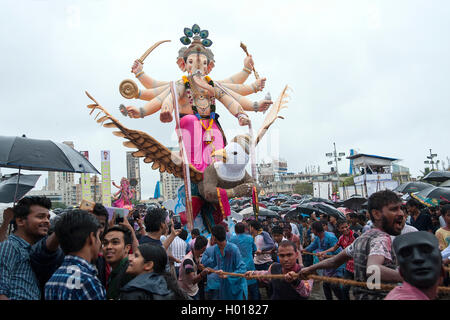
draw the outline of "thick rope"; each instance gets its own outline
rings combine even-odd
[[[339,278],[333,277],[328,277],[316,275],[305,275],[306,279],[310,279],[337,284],[340,284],[350,286],[355,286],[367,288],[367,283],[358,281]],[[246,277],[245,274],[237,273],[226,272],[222,272],[223,276],[224,275],[235,277],[240,277],[250,279],[285,279],[285,274],[277,274],[255,275],[250,275]],[[393,284],[379,284],[379,288],[374,288],[371,290],[378,291],[390,291],[397,286]],[[438,293],[450,294],[450,287],[438,287]],[[219,271],[207,268],[212,272],[215,273],[220,273]],[[294,278],[298,279],[300,275],[296,274]]]
[[[320,255],[319,254],[305,251],[305,252],[300,253],[303,255],[303,254],[315,256],[320,257]],[[265,251],[256,253],[255,254],[259,255],[268,254],[272,254],[272,252],[270,251]],[[330,258],[335,255],[326,254],[328,255],[324,255],[324,259]]]

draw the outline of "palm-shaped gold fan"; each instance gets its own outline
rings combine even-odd
[[[123,145],[129,148],[139,149],[131,154],[135,157],[144,157],[144,163],[153,163],[152,169],[159,169],[160,172],[168,172],[179,178],[183,178],[182,158],[175,152],[171,151],[151,136],[144,132],[126,128],[115,118],[110,114],[86,91],[87,96],[96,103],[86,106],[91,109],[90,115],[96,110],[100,110],[95,117],[96,120],[99,115],[104,114],[96,121],[99,123],[108,128],[116,128],[121,131],[113,131],[114,135],[127,139],[128,141],[123,142]],[[198,171],[194,166],[190,165],[190,178],[192,182],[199,183],[203,178],[202,172]],[[107,120],[111,121],[105,123]]]
[[[281,111],[281,109],[287,108],[288,98],[291,97],[287,94],[287,90],[291,88],[286,85],[278,98],[274,104],[273,104],[265,118],[262,126],[258,132],[258,134],[256,138],[255,145],[257,145],[265,134],[269,128],[275,121],[278,118],[285,119],[277,114]]]

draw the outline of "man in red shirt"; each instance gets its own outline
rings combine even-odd
[[[317,253],[319,254],[319,258],[324,259],[327,253],[335,251],[340,247],[344,249],[354,242],[355,238],[354,233],[350,228],[348,222],[345,220],[337,220],[337,228],[339,233],[342,234],[339,239],[335,246],[327,250]],[[346,267],[344,271],[344,278],[354,280],[354,260],[352,259],[346,263]],[[346,300],[350,300],[349,294],[350,286],[344,286],[343,288],[344,296]]]
[[[283,230],[284,235],[286,239],[294,243],[301,252],[302,248],[302,247],[300,243],[300,237],[292,233],[292,225],[291,227],[290,223],[284,223]],[[302,264],[302,261],[299,261],[300,264]],[[300,257],[301,260],[301,254],[299,257]]]

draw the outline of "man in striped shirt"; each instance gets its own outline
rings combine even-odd
[[[96,260],[101,246],[100,235],[102,231],[101,226],[97,219],[86,211],[80,210],[73,210],[63,214],[57,222],[55,226],[55,233],[62,249],[66,255],[62,264],[56,271],[45,286],[45,300],[106,300],[106,295],[105,289],[97,277],[97,271],[92,263]]]
[[[178,278],[179,274],[179,270],[181,262],[186,254],[187,246],[186,240],[188,234],[186,230],[182,229],[179,235],[175,237],[175,238],[168,248],[169,253],[170,252],[174,259],[173,261],[177,278]]]
[[[52,254],[54,244],[55,236],[46,237],[50,226],[49,218],[50,218],[49,210],[51,207],[51,202],[48,198],[42,197],[25,197],[18,202],[14,209],[9,208],[6,210],[12,210],[14,215],[14,224],[15,230],[13,234],[9,236],[7,240],[0,243],[0,300],[39,300],[41,296],[39,284],[40,277],[37,277],[32,267],[33,253],[37,256],[44,252],[49,258],[47,262],[49,267],[58,259],[59,253]],[[52,250],[48,250],[51,243]]]

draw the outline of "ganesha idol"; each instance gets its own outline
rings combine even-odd
[[[114,207],[122,208],[127,209],[131,211],[133,209],[133,205],[131,201],[133,197],[133,193],[135,192],[131,187],[130,182],[124,177],[122,177],[120,184],[120,186],[116,185],[114,181],[112,183],[115,187],[119,189],[113,196],[115,200],[112,205]]]
[[[184,35],[180,40],[185,45],[190,45],[179,50],[177,61],[178,66],[182,72],[187,73],[180,80],[176,81],[176,88],[179,101],[180,126],[186,153],[189,161],[196,169],[202,172],[211,162],[211,154],[217,150],[223,149],[226,144],[226,140],[216,112],[216,99],[220,101],[230,113],[236,117],[241,127],[249,124],[249,118],[245,111],[265,111],[272,104],[272,100],[262,100],[253,102],[243,97],[263,90],[266,79],[262,78],[249,85],[244,84],[251,72],[254,64],[251,56],[247,56],[244,61],[244,68],[239,72],[224,80],[214,81],[208,76],[215,66],[214,55],[208,47],[212,45],[212,41],[207,38],[210,33],[206,30],[201,30],[197,24],[192,27],[184,29]],[[138,90],[137,98],[141,100],[149,100],[149,102],[139,109],[132,106],[127,106],[126,111],[131,118],[142,118],[160,111],[160,121],[170,123],[173,119],[173,96],[170,91],[169,82],[155,80],[143,71],[143,63],[137,59],[132,66],[132,71],[140,82],[146,89]]]
[[[96,117],[103,114],[97,121],[105,127],[119,129],[112,133],[129,141],[122,143],[127,147],[138,150],[131,154],[135,157],[143,157],[145,163],[153,163],[152,168],[184,179],[186,214],[180,215],[191,231],[193,219],[200,215],[209,228],[223,221],[230,213],[228,198],[250,196],[257,191],[254,170],[256,166],[252,160],[252,176],[245,172],[246,165],[254,156],[254,148],[277,118],[280,110],[287,107],[287,84],[274,104],[268,94],[263,100],[251,102],[246,96],[262,91],[265,86],[266,78],[259,78],[255,70],[252,56],[247,53],[245,45],[241,45],[247,55],[242,70],[223,80],[214,80],[209,76],[215,65],[214,56],[209,48],[212,44],[207,30],[201,30],[197,24],[192,27],[184,29],[184,35],[180,40],[184,46],[178,52],[177,65],[184,74],[180,79],[172,81],[160,81],[143,72],[143,61],[154,48],[168,40],[157,42],[139,59],[134,61],[131,70],[144,88],[140,88],[133,80],[124,80],[120,85],[120,92],[125,98],[149,101],[141,107],[121,105],[120,109],[123,115],[138,119],[160,112],[160,121],[168,123],[175,118],[176,130],[180,147],[180,153],[172,151],[145,132],[127,128],[98,103],[92,96],[85,92],[95,104],[88,105],[92,114],[95,110],[100,111]],[[216,108],[216,99],[235,117],[240,126],[249,126],[249,134],[234,137],[227,143]],[[254,139],[248,112],[264,112],[268,110],[262,126]],[[256,80],[250,84],[244,84],[253,70]]]

